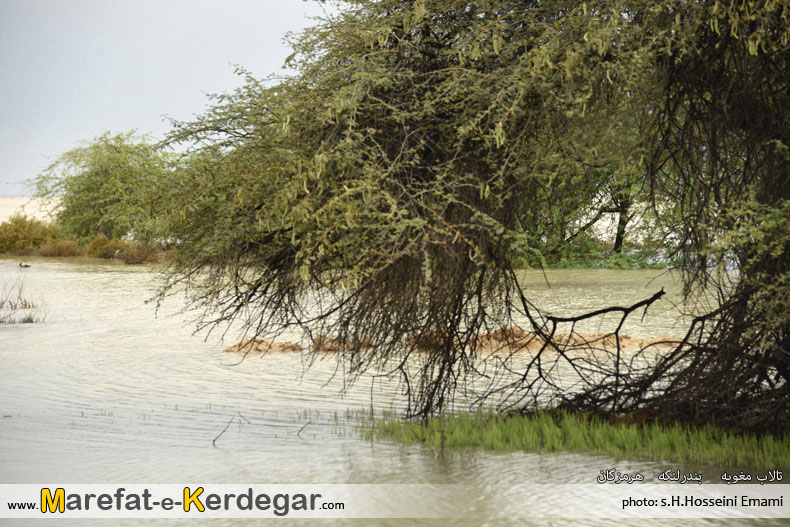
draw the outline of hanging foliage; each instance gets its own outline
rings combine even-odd
[[[206,326],[240,320],[248,332],[260,336],[298,330],[310,341],[329,336],[345,349],[343,367],[350,379],[371,368],[400,375],[413,414],[426,416],[444,408],[467,380],[490,375],[479,366],[485,336],[523,323],[545,343],[519,379],[490,390],[510,405],[568,404],[625,413],[643,407],[681,412],[681,418],[721,419],[729,405],[696,392],[697,407],[682,404],[683,380],[707,371],[710,357],[733,333],[750,343],[750,361],[768,354],[780,362],[748,374],[743,390],[770,394],[776,423],[789,421],[785,404],[777,415],[778,396],[786,389],[787,312],[775,302],[787,302],[787,170],[788,47],[786,3],[652,2],[552,2],[425,0],[347,1],[344,11],[293,40],[295,76],[260,81],[249,76],[237,92],[217,97],[209,111],[193,122],[176,123],[170,141],[194,145],[188,162],[169,178],[165,231],[180,247],[162,294],[179,284],[187,287],[193,305],[204,307]],[[658,223],[683,251],[688,289],[709,283],[711,258],[720,265],[735,257],[745,292],[723,295],[721,307],[699,321],[675,352],[656,364],[622,360],[619,343],[598,359],[566,353],[572,340],[557,341],[558,328],[589,317],[547,318],[524,297],[513,264],[525,254],[538,254],[570,237],[603,207],[613,188],[618,196],[641,192],[653,202]],[[571,390],[557,382],[558,365],[572,369],[580,379]],[[728,322],[726,307],[739,298],[751,316]],[[625,317],[659,299],[660,293],[640,304],[609,309]],[[761,236],[748,234],[740,211],[747,216]],[[504,371],[513,373],[512,355],[500,360]],[[770,297],[753,296],[763,284],[773,289]],[[738,324],[760,329],[758,339]]]

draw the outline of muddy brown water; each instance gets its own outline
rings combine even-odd
[[[365,378],[346,391],[333,355],[318,361],[306,372],[300,353],[281,353],[244,361],[221,351],[236,340],[231,336],[194,334],[190,316],[179,313],[178,299],[165,304],[159,315],[147,301],[156,283],[156,268],[82,259],[25,259],[32,267],[20,269],[17,260],[0,259],[0,278],[6,282],[23,279],[25,295],[38,303],[43,322],[0,326],[0,483],[72,482],[77,483],[173,483],[196,482],[237,483],[456,483],[470,487],[478,498],[472,515],[460,525],[544,525],[545,521],[524,519],[524,498],[512,490],[518,485],[544,483],[593,484],[601,470],[609,467],[656,476],[669,466],[702,473],[706,481],[716,481],[723,467],[694,466],[566,453],[496,453],[473,449],[446,451],[361,439],[350,412],[403,407],[403,401],[394,384]],[[608,305],[634,303],[664,287],[669,293],[640,324],[636,316],[624,332],[639,337],[682,334],[683,326],[673,303],[679,301],[678,284],[672,276],[653,271],[549,271],[550,288],[539,271],[523,273],[524,285],[534,302],[561,316]],[[337,520],[326,524],[372,525],[445,524],[412,520]],[[591,333],[605,330],[600,321],[582,329]],[[237,525],[240,520],[215,520],[211,525]],[[531,507],[540,507],[540,497],[531,496]],[[146,523],[129,519],[124,524]]]

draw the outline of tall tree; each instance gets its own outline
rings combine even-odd
[[[656,106],[653,134],[656,146],[648,164],[655,193],[673,198],[664,200],[665,217],[682,247],[684,277],[687,294],[716,289],[720,300],[717,309],[696,319],[684,345],[661,361],[649,378],[651,383],[664,386],[660,393],[645,400],[664,411],[753,430],[786,430],[790,420],[790,200],[790,3],[785,1],[751,2],[707,2],[677,3],[672,10],[679,35],[667,40],[667,47],[656,54],[657,73],[664,96]]]
[[[234,94],[223,98],[200,121],[178,125],[173,139],[212,145],[202,150],[200,162],[185,173],[189,190],[172,214],[171,232],[182,244],[170,283],[187,283],[214,323],[242,316],[255,334],[298,326],[310,336],[325,332],[345,343],[373,342],[375,347],[348,354],[351,374],[392,360],[410,394],[413,412],[424,415],[443,407],[463,376],[473,371],[481,333],[512,324],[515,285],[511,262],[514,254],[530,251],[529,240],[544,227],[530,220],[547,213],[546,188],[567,188],[572,211],[588,206],[581,192],[599,192],[588,176],[602,139],[616,135],[617,123],[607,119],[604,106],[588,109],[586,134],[576,127],[591,99],[597,98],[594,79],[573,78],[573,70],[557,72],[560,58],[575,53],[577,62],[606,53],[597,44],[556,39],[562,12],[573,4],[559,3],[554,11],[505,0],[494,2],[352,2],[338,18],[311,30],[295,42],[297,75],[267,86],[252,79]],[[567,29],[583,42],[584,26],[576,19]],[[582,85],[579,94],[562,91],[566,81]],[[421,342],[431,342],[432,354],[414,354]]]
[[[196,122],[177,124],[171,139],[198,145],[186,169],[172,175],[174,195],[166,229],[181,248],[164,289],[185,283],[195,304],[204,306],[208,325],[239,319],[258,336],[298,328],[310,339],[325,333],[345,344],[350,376],[375,366],[400,374],[414,414],[427,415],[444,407],[465,378],[476,375],[483,334],[525,319],[549,340],[525,372],[518,372],[506,400],[535,405],[557,400],[622,412],[649,405],[659,410],[680,402],[670,383],[680,378],[678,364],[702,369],[729,326],[720,309],[709,315],[719,329],[677,347],[675,358],[645,370],[629,370],[616,352],[608,364],[574,360],[552,339],[559,325],[577,320],[542,317],[523,295],[512,265],[516,256],[548,246],[551,237],[562,239],[601,203],[602,193],[612,181],[626,188],[648,184],[663,225],[681,227],[682,247],[691,267],[706,274],[705,258],[718,246],[717,262],[736,254],[744,277],[786,293],[787,280],[774,281],[767,269],[784,269],[786,196],[761,199],[786,178],[786,140],[777,123],[786,117],[787,5],[776,0],[756,9],[751,4],[708,2],[523,2],[512,0],[355,0],[337,16],[294,40],[296,76],[260,82],[250,77],[242,88],[222,98]],[[724,195],[755,198],[751,218],[773,218],[770,244],[750,242]],[[554,377],[561,362],[580,375],[575,394],[562,389]],[[766,116],[768,136],[744,116],[750,110]],[[781,314],[771,318],[772,335],[786,335],[787,322]],[[634,307],[598,311],[628,314],[657,300],[659,293]],[[788,384],[769,366],[764,375],[782,391]],[[735,75],[755,74],[744,89],[733,89]],[[765,297],[756,304],[777,313],[777,302]],[[765,349],[767,339],[750,354],[756,360]],[[690,290],[699,273],[686,275]],[[667,398],[654,398],[658,385]]]

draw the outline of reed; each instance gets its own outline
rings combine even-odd
[[[41,315],[39,305],[31,300],[25,295],[22,279],[11,282],[3,281],[0,285],[0,324],[21,324],[39,322],[43,321],[43,315]]]
[[[565,413],[548,411],[531,415],[499,416],[491,413],[458,414],[432,419],[425,423],[401,420],[390,414],[378,419],[364,417],[362,432],[366,439],[387,439],[409,444],[421,444],[435,448],[478,447],[490,450],[518,450],[534,452],[566,451],[606,455],[618,458],[679,462],[695,462],[730,466],[734,465],[767,468],[786,467],[790,465],[790,435],[779,437],[734,434],[711,426],[696,428],[679,425],[641,424],[613,424],[600,419]]]

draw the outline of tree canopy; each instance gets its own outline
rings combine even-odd
[[[33,181],[36,196],[50,199],[56,220],[63,228],[66,234],[79,238],[88,238],[101,234],[111,238],[131,237],[140,242],[150,242],[156,230],[153,224],[158,213],[155,209],[156,198],[152,191],[170,168],[171,161],[165,153],[154,146],[148,138],[131,132],[112,135],[108,132],[83,145],[63,153],[38,176]]]
[[[346,344],[345,370],[351,377],[372,367],[400,374],[414,414],[425,415],[442,409],[469,376],[478,376],[481,335],[526,320],[550,341],[520,380],[508,386],[514,401],[529,406],[552,402],[621,412],[647,407],[702,421],[746,419],[751,429],[788,424],[788,203],[788,16],[788,2],[661,1],[525,2],[510,0],[357,0],[345,2],[345,10],[292,40],[294,76],[261,80],[249,76],[237,92],[215,97],[212,107],[193,122],[177,123],[169,141],[193,145],[188,162],[163,178],[163,230],[180,248],[163,291],[184,284],[209,325],[237,320],[257,336],[300,330],[311,340],[324,333]],[[542,254],[578,232],[602,210],[638,199],[652,206],[656,223],[684,258],[683,274],[690,293],[738,271],[735,288],[722,285],[721,306],[699,320],[676,350],[648,368],[628,370],[616,352],[608,365],[573,362],[552,339],[560,320],[543,316],[523,295],[513,263],[525,254]],[[554,383],[551,365],[560,361],[579,372],[581,383],[572,393]],[[739,381],[723,392],[721,382]]]

